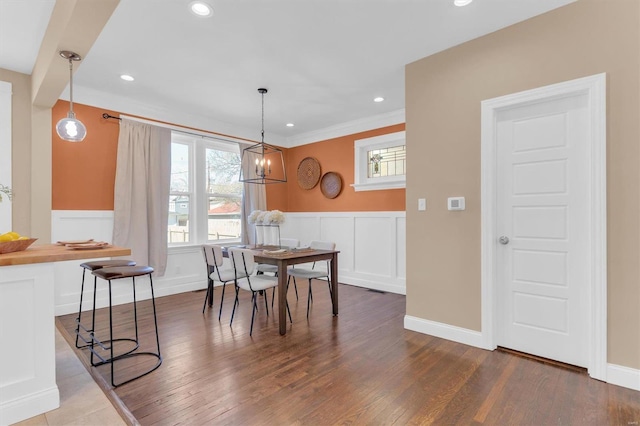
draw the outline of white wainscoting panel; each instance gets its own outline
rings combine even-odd
[[[48,263],[30,265],[0,266],[0,332],[2,348],[0,352],[0,425],[11,424],[59,407],[59,392],[56,384],[55,365],[55,330],[53,310],[54,290],[52,265]]]
[[[320,234],[322,237],[318,239],[334,242],[339,250],[349,253],[355,252],[354,222],[354,218],[350,217],[320,217]],[[338,260],[338,264],[341,271],[354,270],[354,259],[349,256],[343,256],[340,253]],[[342,272],[339,272],[339,278],[342,278]]]
[[[406,281],[406,217],[398,217],[396,221],[396,246],[397,250],[396,254],[397,274],[398,278]]]
[[[303,246],[314,240],[335,241],[339,251],[339,282],[384,291],[405,294],[405,240],[405,212],[350,212],[324,213],[286,213],[286,221],[281,227],[281,237],[298,238]],[[200,246],[170,247],[165,275],[161,277],[153,277],[155,297],[206,289],[206,270]],[[113,211],[52,211],[52,241],[92,238],[96,240],[111,242],[113,219]],[[81,288],[82,270],[80,261],[54,262],[55,302],[55,316],[77,312]],[[123,282],[113,286],[113,296],[115,305],[132,301],[131,287]],[[91,309],[93,293],[93,275],[86,274],[83,310]],[[98,283],[96,306],[103,307],[108,305],[108,291],[105,283]],[[137,289],[137,297],[141,300],[151,297],[147,281],[141,280]]]
[[[339,258],[339,282],[384,291],[406,295],[406,215],[404,211],[393,211],[391,212],[320,212],[286,213],[286,221],[281,226],[281,238],[298,238],[302,246],[308,245],[313,240],[332,241],[336,242],[336,249],[340,251]]]
[[[166,273],[163,277],[153,276],[155,298],[190,291],[206,289],[206,270],[200,246],[169,248]],[[96,240],[111,242],[113,226],[113,211],[52,211],[52,241],[83,239],[92,238]],[[62,315],[77,312],[79,303],[82,278],[82,270],[79,266],[83,261],[54,262],[55,302],[55,315]],[[132,302],[132,289],[129,283],[115,281],[112,287],[114,305]],[[83,311],[91,309],[91,303],[93,296],[93,275],[86,273]],[[98,286],[96,294],[96,307],[108,307],[108,289],[106,283],[98,281]],[[137,279],[136,295],[138,300],[149,299],[151,294],[147,278]],[[204,291],[202,297],[204,301]]]
[[[385,277],[390,276],[395,268],[395,238],[391,238],[395,231],[395,223],[388,220],[388,218],[375,218],[358,218],[355,222],[355,238],[359,245],[358,250],[354,252],[355,264],[354,270],[357,272],[374,276]]]

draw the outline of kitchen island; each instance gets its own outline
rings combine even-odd
[[[59,407],[60,401],[58,389],[56,384],[54,290],[55,282],[54,263],[60,261],[79,260],[128,256],[132,253],[129,248],[110,246],[87,250],[77,250],[54,244],[34,246],[19,252],[0,254],[0,341],[2,345],[0,352],[0,425],[15,423]],[[80,267],[77,278],[80,286]]]

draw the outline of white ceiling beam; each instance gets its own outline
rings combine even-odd
[[[117,6],[121,0],[57,0],[54,8],[33,69],[32,78],[32,105],[49,108],[53,106],[69,82],[69,67],[68,62],[58,55],[60,50],[69,50],[79,54],[82,58],[86,56]],[[82,62],[74,62],[73,69],[75,73]]]

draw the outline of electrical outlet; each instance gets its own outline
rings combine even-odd
[[[418,201],[418,210],[421,211],[425,211],[426,209],[426,199],[424,198],[419,198]]]

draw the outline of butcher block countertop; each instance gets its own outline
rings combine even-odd
[[[45,244],[41,245],[32,246],[25,250],[11,253],[0,254],[0,266],[22,265],[60,261],[77,260],[96,258],[124,256],[129,256],[132,251],[128,248],[118,247],[109,245],[103,248],[75,250],[60,245],[52,244]]]

